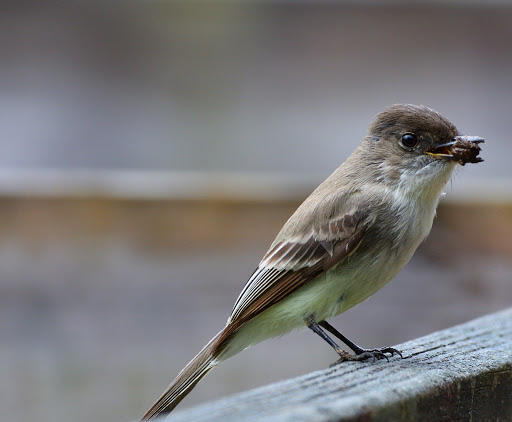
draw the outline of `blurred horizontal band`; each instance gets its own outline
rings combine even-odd
[[[260,172],[203,172],[181,171],[125,170],[82,169],[5,169],[0,169],[0,196],[7,197],[102,197],[132,199],[162,200],[196,200],[209,199],[274,201],[279,200],[302,200],[329,174],[307,174]],[[512,202],[512,180],[484,178],[478,180],[461,176],[454,179],[453,183],[448,185],[443,201],[470,202],[484,203],[489,202],[508,203]]]

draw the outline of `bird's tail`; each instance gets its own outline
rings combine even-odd
[[[205,375],[219,363],[215,358],[215,351],[222,332],[214,337],[185,367],[171,383],[162,395],[142,417],[141,422],[152,420],[159,415],[171,412],[178,404],[195,386]]]

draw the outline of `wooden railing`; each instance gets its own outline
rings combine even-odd
[[[340,365],[201,405],[190,410],[176,411],[161,420],[170,422],[187,421],[270,421],[274,422],[321,421],[426,421],[512,421],[512,309],[477,319],[397,346],[404,354],[404,358],[392,357],[390,361],[346,362]]]

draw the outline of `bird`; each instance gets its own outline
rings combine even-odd
[[[312,192],[285,223],[238,297],[225,326],[185,367],[140,420],[147,421],[172,411],[203,377],[221,362],[266,339],[283,335],[293,330],[307,327],[329,344],[339,356],[337,363],[350,360],[382,359],[402,352],[390,347],[367,349],[354,344],[326,321],[344,312],[368,298],[396,276],[431,230],[439,199],[456,166],[484,161],[478,156],[483,139],[476,136],[463,136],[450,121],[431,108],[409,104],[395,104],[378,113],[370,124],[367,134],[349,157],[323,182]],[[331,335],[345,343],[354,353],[346,352],[332,339]]]

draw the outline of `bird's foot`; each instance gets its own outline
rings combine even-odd
[[[369,349],[361,349],[356,351],[356,356],[363,358],[357,360],[366,360],[372,358],[375,360],[385,359],[389,361],[387,354],[391,356],[397,354],[403,359],[402,352],[394,348],[390,347],[381,347],[383,348]]]
[[[338,351],[340,357],[337,361],[330,365],[330,368],[340,363],[347,361],[364,361],[370,359],[376,360],[385,359],[389,361],[387,354],[391,356],[396,354],[403,358],[402,352],[394,348],[388,347],[382,347],[384,348],[368,349],[358,348],[354,354],[352,354],[342,350]]]

